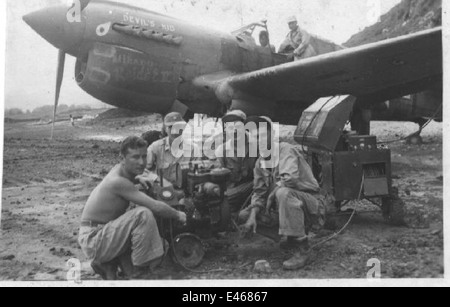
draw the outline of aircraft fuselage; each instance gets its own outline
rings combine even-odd
[[[269,48],[263,48],[249,37],[220,32],[207,28],[196,26],[180,20],[147,10],[115,2],[93,1],[77,16],[68,16],[68,6],[61,6],[49,8],[24,16],[24,20],[37,32],[57,48],[77,58],[75,77],[77,84],[90,95],[108,104],[123,108],[164,114],[174,110],[205,114],[212,116],[221,116],[227,107],[239,108],[251,115],[267,115],[279,122],[287,124],[296,124],[302,112],[319,97],[305,97],[303,102],[295,101],[267,101],[241,93],[234,93],[233,101],[229,101],[208,84],[202,85],[202,76],[208,76],[210,80],[220,80],[238,73],[253,71],[289,62],[286,56],[272,53]],[[320,42],[324,47],[320,53],[337,51],[341,46],[326,42]]]
[[[76,77],[79,86],[91,95],[104,102],[119,107],[152,112],[165,113],[171,109],[175,99],[181,102],[194,112],[219,116],[224,108],[211,89],[193,86],[193,80],[200,76],[220,72],[231,75],[236,73],[256,70],[287,62],[286,58],[280,55],[274,55],[265,48],[255,45],[249,45],[245,41],[230,34],[219,32],[212,29],[198,27],[167,16],[121,4],[104,2],[93,2],[82,12],[82,22],[84,26],[83,38],[75,48],[70,48],[67,52],[77,58]]]

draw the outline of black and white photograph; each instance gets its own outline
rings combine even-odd
[[[439,0],[38,0],[7,0],[4,21],[3,130],[0,232],[0,286],[26,283],[64,286],[140,284],[145,285],[240,285],[296,286],[329,282],[342,286],[352,283],[356,285],[438,285],[446,279],[444,203],[445,169],[445,82],[446,4]],[[179,302],[263,302],[268,292],[230,293],[223,297],[187,292]]]

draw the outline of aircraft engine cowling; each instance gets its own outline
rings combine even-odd
[[[179,78],[176,67],[173,63],[163,58],[155,59],[140,51],[118,46],[96,43],[85,61],[77,60],[75,72],[75,79],[80,87],[95,98],[118,107],[165,114],[169,111],[176,100],[176,95]]]

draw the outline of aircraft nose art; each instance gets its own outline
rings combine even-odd
[[[62,5],[43,9],[24,16],[23,19],[30,27],[55,47],[69,53],[80,44],[83,39],[85,24],[84,17],[79,12],[79,16],[70,15],[77,13],[69,11],[70,7]]]

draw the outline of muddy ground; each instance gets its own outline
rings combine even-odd
[[[155,116],[139,117],[77,122],[77,127],[73,128],[66,122],[56,124],[55,141],[49,141],[50,126],[27,123],[5,124],[5,132],[0,251],[0,281],[48,281],[65,280],[68,269],[66,262],[73,257],[83,262],[82,275],[83,280],[99,280],[91,270],[77,243],[79,217],[90,192],[118,160],[119,142],[125,136],[141,133],[154,127]],[[228,244],[221,244],[214,240],[209,242],[206,259],[199,269],[204,271],[222,269],[218,272],[191,273],[178,268],[169,258],[149,279],[283,279],[365,278],[368,271],[367,261],[375,257],[382,262],[382,278],[442,278],[444,273],[443,259],[443,199],[442,124],[432,123],[423,133],[425,144],[421,146],[409,146],[402,142],[390,144],[392,151],[394,184],[399,187],[401,196],[406,204],[411,227],[393,227],[384,223],[378,208],[365,203],[358,205],[359,212],[345,232],[313,253],[313,261],[306,269],[296,272],[284,272],[281,263],[291,255],[280,252],[276,243],[259,235],[249,239],[240,239],[236,233],[227,234],[220,239],[228,239]],[[373,131],[383,140],[393,140],[407,135],[416,129],[416,125],[400,123],[373,123]],[[267,260],[273,269],[267,273],[258,273],[253,266],[257,260]],[[313,243],[321,241],[334,232],[325,230],[312,238]],[[282,132],[286,139],[292,135],[292,127],[284,127]],[[343,216],[344,224],[348,217]]]

